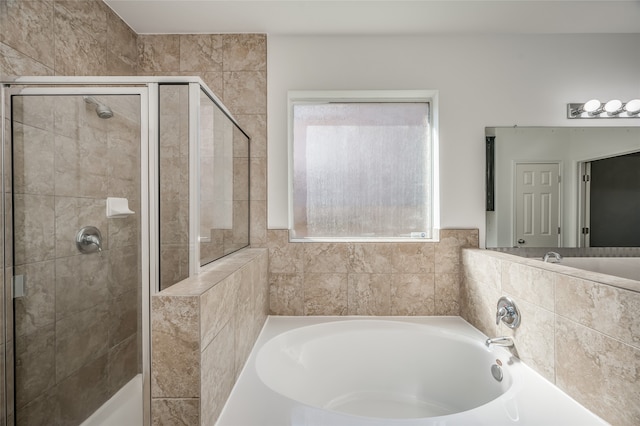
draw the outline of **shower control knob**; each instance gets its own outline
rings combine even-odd
[[[76,246],[79,251],[83,254],[89,254],[97,252],[102,252],[102,236],[98,228],[91,226],[81,228],[76,235]]]
[[[514,301],[508,297],[504,296],[499,299],[497,304],[496,325],[499,325],[500,321],[501,321],[510,328],[515,329],[520,325],[521,317],[520,313]]]

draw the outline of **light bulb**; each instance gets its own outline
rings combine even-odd
[[[629,115],[635,115],[639,113],[640,113],[640,99],[634,99],[627,102],[624,107],[624,111],[625,109]]]
[[[583,110],[586,112],[591,114],[598,110],[601,104],[600,100],[594,99],[593,99],[588,101],[583,105]]]
[[[608,114],[609,115],[616,115],[622,112],[622,102],[619,100],[610,100],[604,105],[604,109]]]

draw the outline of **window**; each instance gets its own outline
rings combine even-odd
[[[435,161],[436,155],[434,120],[435,93],[422,91],[403,91],[399,92],[294,92],[289,94],[290,115],[291,209],[291,240],[350,239],[434,239],[437,209]]]

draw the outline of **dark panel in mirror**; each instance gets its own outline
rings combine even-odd
[[[626,247],[640,247],[640,153],[634,153],[590,162],[591,166],[589,183],[590,187],[589,208],[590,221],[589,234],[589,247],[605,247],[609,246]]]

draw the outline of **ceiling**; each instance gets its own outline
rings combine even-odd
[[[632,0],[436,0],[350,0],[344,1],[316,0],[103,0],[139,34],[213,33],[265,33],[273,35],[378,35],[522,33],[526,34],[583,33],[640,33],[640,1]]]

